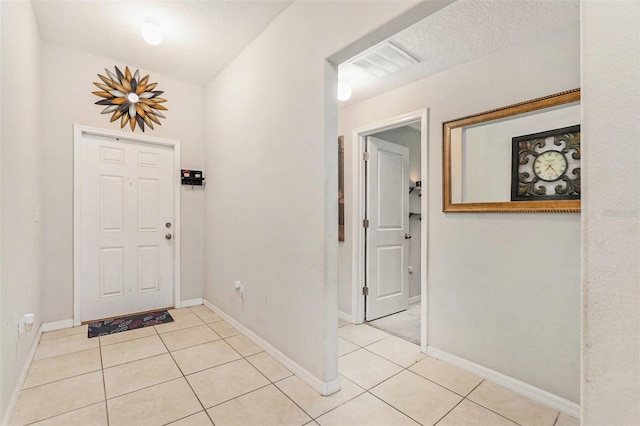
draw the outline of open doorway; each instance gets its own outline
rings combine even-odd
[[[353,301],[354,322],[359,323],[363,322],[420,345],[426,350],[426,219],[427,207],[426,188],[427,164],[426,160],[427,144],[427,110],[422,110],[357,129],[353,132],[353,175],[354,194],[358,194],[353,211],[354,234],[353,259],[354,282]]]
[[[369,158],[365,165],[365,203],[369,225],[365,230],[365,319],[370,325],[415,343],[420,344],[420,313],[419,304],[421,297],[420,281],[421,269],[420,245],[421,197],[420,140],[420,120],[367,136],[365,145]]]

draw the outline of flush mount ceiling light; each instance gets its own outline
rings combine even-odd
[[[168,110],[162,104],[167,100],[159,97],[164,92],[152,90],[157,86],[157,83],[149,83],[149,75],[141,79],[138,69],[132,75],[127,65],[123,74],[116,65],[115,74],[105,68],[108,77],[98,74],[103,83],[96,82],[92,83],[102,91],[91,92],[102,99],[94,104],[107,106],[103,109],[102,114],[112,113],[111,122],[121,118],[120,124],[122,129],[128,122],[133,132],[137,124],[144,133],[146,123],[153,131],[153,123],[160,125],[159,118],[165,118],[161,111]]]
[[[143,24],[142,31],[142,36],[147,43],[154,46],[159,45],[162,41],[162,33],[159,24],[157,20],[151,17],[146,17]]]
[[[350,98],[352,94],[352,90],[350,86],[347,81],[342,80],[338,82],[338,95],[337,93],[338,100],[342,101],[346,101]]]

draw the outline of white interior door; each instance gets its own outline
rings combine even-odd
[[[85,134],[82,138],[81,169],[81,283],[81,320],[85,321],[173,306],[173,238],[174,232],[173,147],[155,145]]]
[[[409,296],[408,268],[409,250],[409,148],[372,137],[367,137],[367,150],[370,154],[367,169],[367,214],[369,221],[366,240],[366,279],[368,290],[366,298],[366,320],[371,320],[407,309]]]

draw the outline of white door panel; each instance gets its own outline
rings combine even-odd
[[[403,146],[391,143],[368,136],[367,142],[370,158],[367,169],[367,209],[370,226],[367,231],[367,257],[366,280],[369,291],[366,302],[366,319],[371,320],[407,309],[408,305],[408,240],[404,237],[409,231],[409,149]]]
[[[375,206],[376,217],[378,218],[377,225],[378,230],[402,230],[405,224],[404,209],[404,202],[407,197],[398,191],[403,187],[403,167],[404,161],[403,155],[381,149],[377,149],[377,165],[372,165],[372,167],[377,167],[377,202]]]
[[[167,228],[165,223],[173,223],[174,200],[173,195],[173,148],[84,134],[82,138],[81,239],[81,291],[82,301],[81,320],[84,321],[173,306],[173,227]],[[167,234],[171,235],[172,239],[165,239]]]
[[[377,262],[378,266],[377,275],[378,290],[376,293],[376,299],[381,300],[386,298],[398,296],[402,294],[404,281],[402,275],[404,252],[403,245],[395,245],[393,246],[383,246],[377,248]]]

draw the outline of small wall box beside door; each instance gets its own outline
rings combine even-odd
[[[203,172],[200,170],[195,170],[181,169],[181,181],[182,185],[191,185],[204,186],[204,181]]]

